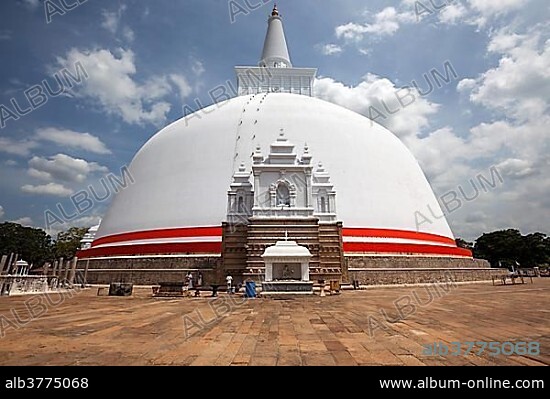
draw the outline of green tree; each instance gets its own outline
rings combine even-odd
[[[18,253],[19,257],[35,267],[41,267],[46,261],[50,259],[52,254],[52,241],[50,236],[42,229],[28,227],[24,227],[16,223],[6,222],[0,224],[0,254]]]
[[[469,242],[461,238],[456,238],[455,242],[456,242],[457,247],[467,249],[471,251],[473,251],[474,245],[472,242]]]
[[[550,238],[544,234],[537,232],[538,233],[529,234],[523,237],[523,251],[520,257],[520,263],[522,266],[531,267],[546,264],[550,261]]]
[[[521,233],[515,229],[509,229],[484,234],[476,240],[474,248],[474,257],[485,259],[491,263],[492,267],[499,267],[499,262],[509,264],[513,264],[520,259],[524,249],[524,245]]]
[[[73,258],[80,247],[80,242],[85,234],[88,232],[88,228],[73,227],[66,231],[58,233],[57,239],[54,245],[54,255],[56,259],[62,257],[67,260],[69,260]]]
[[[518,229],[509,229],[484,234],[476,240],[474,248],[474,256],[478,258],[487,259],[494,268],[500,265],[507,267],[516,266],[516,261],[523,267],[533,267],[550,263],[550,238],[542,233],[535,233],[522,236]]]

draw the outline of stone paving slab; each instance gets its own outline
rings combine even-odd
[[[341,295],[324,297],[312,296],[284,299],[257,299],[245,301],[238,297],[164,299],[152,298],[150,289],[136,289],[132,298],[97,297],[95,288],[70,295],[0,297],[0,365],[255,365],[259,366],[334,365],[550,365],[550,279],[534,279],[534,284],[496,287],[486,283],[461,285],[442,288],[437,286],[376,288],[360,291],[344,291]],[[536,342],[540,344],[540,355],[521,354],[493,356],[486,352],[455,356],[430,356],[423,354],[424,346],[437,342],[448,345],[465,341]]]

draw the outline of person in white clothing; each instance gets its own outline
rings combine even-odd
[[[226,279],[227,287],[227,292],[231,294],[232,282],[233,279],[231,275],[227,275]]]

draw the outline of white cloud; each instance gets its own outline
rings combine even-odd
[[[516,10],[524,6],[529,0],[467,0],[471,8],[479,12],[484,16],[491,16],[495,15],[504,14],[514,10]]]
[[[192,64],[191,68],[193,73],[197,76],[201,76],[205,71],[205,69],[203,63],[199,60],[192,58]]]
[[[9,138],[5,137],[0,137],[0,152],[4,152],[10,154],[21,156],[28,156],[33,148],[35,148],[39,145],[34,141],[30,140],[15,141]]]
[[[550,93],[550,43],[547,26],[536,25],[524,32],[519,29],[493,29],[489,34],[487,53],[493,59],[495,54],[501,59],[477,76],[462,79],[457,86],[457,91],[468,96],[470,101],[487,120],[465,129],[456,130],[449,125],[425,134],[438,105],[420,97],[410,106],[400,109],[394,116],[386,114],[387,118],[375,120],[397,133],[419,161],[437,195],[463,190],[470,195],[476,193],[470,184],[481,175],[490,180],[492,167],[497,169],[504,182],[488,192],[482,192],[473,202],[460,197],[462,208],[447,216],[455,235],[471,239],[478,237],[483,232],[503,228],[516,227],[525,232],[536,231],[548,232],[547,222],[541,215],[550,213],[550,141],[548,137]],[[348,87],[329,78],[319,78],[315,85],[316,96],[349,108],[369,117],[369,108],[373,106],[384,111],[383,101],[389,109],[399,108],[395,95],[397,87],[389,80],[368,74],[359,85]],[[448,24],[460,22],[479,25],[479,21],[499,18],[502,14],[491,8],[468,9],[457,3],[440,10],[439,21]],[[371,25],[348,24],[340,29],[340,38],[349,41],[360,41]],[[518,2],[504,2],[503,10],[512,9]],[[526,207],[534,211],[526,213]]]
[[[343,51],[342,47],[336,44],[322,44],[317,46],[318,50],[324,55],[328,55],[327,56],[339,54]]]
[[[161,98],[167,95],[171,92],[172,88],[166,76],[154,76],[145,81],[139,90],[147,97],[145,98],[156,99]]]
[[[526,5],[531,0],[468,0],[458,1],[454,0],[440,1],[431,1],[403,0],[400,5],[400,10],[407,10],[414,13],[419,20],[436,15],[440,23],[453,25],[459,23],[476,26],[479,28],[487,27],[488,23],[496,20],[512,11],[517,11]]]
[[[479,28],[485,27],[489,21],[493,21],[522,7],[531,0],[478,0],[456,1],[444,1],[436,2],[430,1],[402,0],[398,5],[387,7],[374,14],[367,11],[363,14],[370,16],[368,22],[351,22],[337,26],[335,30],[336,37],[350,43],[359,43],[368,35],[374,37],[390,36],[395,34],[403,24],[410,24],[417,23],[429,16],[436,16],[441,24],[453,25],[459,23],[470,25],[475,25]]]
[[[385,34],[393,34],[397,30],[399,26],[396,27],[395,25],[401,23],[411,23],[416,21],[416,18],[414,14],[408,11],[404,12],[399,12],[393,7],[387,7],[375,15],[374,22],[371,26],[370,31],[374,33]]]
[[[118,12],[114,12],[106,10],[102,11],[103,20],[101,26],[112,33],[115,34],[118,28],[119,21],[120,17]]]
[[[397,88],[390,80],[368,73],[357,86],[349,87],[330,78],[321,77],[316,80],[314,88],[316,97],[345,107],[370,118],[386,127],[396,134],[401,137],[417,134],[423,128],[429,125],[429,116],[437,111],[438,105],[430,102],[426,99],[421,97],[414,88],[408,89]],[[399,96],[402,102],[407,106],[400,105]]]
[[[149,123],[160,125],[165,122],[167,114],[171,107],[169,102],[159,100],[169,92],[169,86],[165,77],[153,77],[145,83],[141,84],[132,78],[137,72],[134,53],[130,50],[118,49],[114,54],[109,50],[82,50],[72,49],[63,57],[58,57],[58,62],[61,67],[69,67],[80,61],[89,74],[89,78],[82,84],[75,88],[75,95],[95,101],[105,112],[121,117],[128,124],[141,124]]]
[[[529,120],[540,117],[546,113],[549,107],[550,79],[550,41],[544,41],[544,37],[540,33],[522,36],[511,33],[500,32],[493,37],[488,47],[489,51],[502,54],[498,66],[488,70],[476,79],[476,85],[471,92],[470,99],[473,103],[482,105],[490,109],[503,112],[518,120]],[[473,86],[470,80],[465,83],[459,84],[458,88],[463,91]]]
[[[111,152],[99,138],[88,133],[81,133],[66,129],[48,128],[44,128],[42,129],[38,129],[35,137],[39,140],[50,141],[60,145],[72,148],[82,149],[93,153],[102,154],[110,154]]]
[[[427,137],[420,138],[417,136],[408,137],[405,142],[409,148],[415,155],[426,173],[431,176],[437,177],[444,182],[448,178],[445,175],[449,168],[449,163],[458,164],[468,153],[466,152],[467,146],[464,140],[456,135],[451,127],[445,127],[430,133]],[[452,173],[456,176],[456,168]]]
[[[101,221],[101,216],[97,215],[92,215],[88,216],[84,216],[73,220],[69,223],[71,227],[90,227],[98,225]]]
[[[455,24],[465,16],[468,12],[466,8],[460,3],[454,4],[449,4],[444,7],[439,13],[439,19],[442,23],[449,24]]]
[[[126,26],[125,26],[122,31],[122,34],[125,39],[129,42],[133,42],[135,38],[135,34],[133,30],[130,27]]]
[[[422,138],[415,136],[407,136],[404,141],[415,155],[426,173],[432,177],[432,182],[442,189],[449,189],[448,185],[461,178],[465,179],[477,170],[480,166],[473,167],[473,163],[482,165],[490,162],[498,166],[504,175],[510,174],[514,179],[529,177],[547,170],[550,175],[550,166],[540,155],[550,152],[550,144],[547,138],[547,127],[550,122],[550,116],[542,119],[524,124],[515,125],[505,121],[497,121],[490,123],[482,123],[472,128],[466,137],[460,137],[449,127],[439,129]]]
[[[29,176],[42,180],[51,180],[52,178],[52,176],[47,172],[41,171],[37,169],[31,168],[27,170],[27,172]]]
[[[364,24],[350,23],[338,26],[335,29],[336,38],[357,42],[361,41],[366,33],[370,33],[376,36],[393,35],[399,28],[401,23],[410,23],[416,21],[415,15],[412,11],[399,12],[393,7],[387,7],[375,14],[372,22]]]
[[[3,217],[5,214],[4,208],[0,205],[0,219],[3,218]]]
[[[476,87],[477,83],[475,79],[467,78],[460,80],[457,86],[457,90],[460,92],[470,91]]]
[[[400,4],[400,9],[405,10],[414,15],[416,22],[422,21],[426,18],[436,16],[442,24],[455,24],[460,20],[462,21],[469,11],[462,3],[451,0],[437,2],[431,1],[406,0],[402,0]]]
[[[527,176],[530,176],[536,173],[529,161],[518,159],[510,158],[496,165],[499,171],[501,171],[504,175],[515,178],[523,178]]]
[[[28,217],[23,217],[12,221],[12,223],[16,223],[21,225],[25,227],[33,227],[34,222],[33,222],[32,218]]]
[[[491,178],[490,168],[494,166],[504,182],[488,192],[481,191],[474,201],[465,200],[464,194],[459,194],[458,198],[463,206],[460,210],[447,217],[456,235],[472,239],[484,232],[510,227],[519,228],[524,232],[540,231],[548,232],[547,219],[542,216],[550,212],[550,143],[548,139],[549,114],[524,120],[508,121],[509,118],[481,123],[471,129],[465,137],[461,137],[450,128],[439,129],[425,137],[407,136],[405,142],[415,155],[429,178],[436,193],[442,195],[450,190],[460,193],[459,186],[472,197],[476,191],[471,187],[471,183],[481,172],[490,182]],[[471,217],[478,211],[488,216],[484,219]],[[503,110],[504,115],[511,114],[511,110]],[[526,213],[526,208],[532,210]]]
[[[82,159],[76,159],[64,154],[58,154],[48,159],[34,156],[29,162],[29,169],[28,173],[33,177],[48,181],[58,180],[66,182],[76,182],[80,183],[85,181],[90,174],[97,172],[107,173],[109,169],[94,162],[89,162]]]
[[[39,128],[34,135],[27,139],[17,141],[7,137],[0,137],[0,152],[21,156],[29,156],[32,150],[40,146],[40,141],[48,141],[70,148],[82,149],[93,153],[102,154],[110,154],[111,152],[99,138],[88,133],[80,133],[68,129],[48,128]]]
[[[180,99],[183,99],[187,97],[191,94],[193,90],[186,78],[182,75],[175,74],[171,74],[170,77],[171,80],[175,85],[178,88],[179,92]]]
[[[504,31],[500,31],[493,35],[488,46],[488,51],[495,53],[504,53],[508,51],[513,50],[520,42],[526,38],[524,35],[520,35],[513,33],[509,33]]]
[[[70,195],[74,192],[71,189],[67,188],[60,184],[54,183],[49,183],[44,185],[25,185],[21,187],[21,191],[28,194],[41,195],[48,195],[61,197],[65,197]]]
[[[422,133],[430,124],[431,117],[437,110],[437,105],[419,96],[416,101],[407,107],[399,110],[395,115],[388,115],[388,120],[378,120],[401,138],[419,161],[438,197],[451,191],[459,194],[461,189],[471,196],[475,192],[469,184],[481,175],[490,181],[492,177],[491,167],[495,166],[505,182],[498,181],[496,189],[482,193],[473,202],[460,197],[462,209],[447,216],[455,235],[471,239],[477,238],[482,232],[508,227],[518,227],[527,231],[547,231],[547,227],[543,226],[536,211],[527,217],[522,216],[527,205],[542,212],[550,207],[550,202],[545,206],[542,199],[550,197],[550,176],[550,163],[550,155],[541,155],[550,153],[550,141],[547,137],[547,128],[550,124],[550,116],[535,119],[525,123],[498,120],[488,123],[480,123],[462,136],[449,127],[440,128],[426,135]],[[352,109],[368,117],[371,105],[383,110],[382,100],[392,110],[398,103],[395,97],[396,87],[390,80],[368,74],[358,86],[348,87],[329,78],[320,78],[315,84],[316,96]],[[472,81],[462,81],[463,90],[472,89]]]
[[[362,40],[368,28],[367,26],[354,23],[346,23],[348,24],[337,26],[335,29],[335,33],[338,39],[344,39],[350,41],[355,41],[357,42]]]
[[[447,215],[448,220],[455,235],[473,240],[484,232],[513,227],[528,231],[548,231],[546,226],[540,221],[541,215],[550,210],[550,203],[544,205],[543,200],[549,197],[550,179],[550,156],[546,160],[539,155],[548,153],[548,143],[544,144],[544,127],[550,121],[543,121],[539,127],[532,124],[515,126],[502,121],[491,123],[483,123],[473,128],[467,137],[460,137],[449,127],[437,130],[425,137],[409,136],[404,141],[419,161],[439,199],[446,195],[446,201],[454,198],[451,209],[460,203],[460,209]],[[496,187],[483,187],[479,184],[482,175],[487,181],[496,183]],[[534,212],[525,212],[525,207],[529,207]],[[481,218],[474,215],[486,215]]]
[[[541,168],[550,169],[550,164],[546,164],[545,159],[542,155],[550,153],[550,140],[548,140],[548,126],[550,126],[550,116],[547,115],[540,118],[536,118],[525,122],[513,123],[501,120],[489,123],[482,123],[471,129],[471,141],[476,144],[471,149],[477,152],[481,155],[499,151],[504,147],[513,158],[522,159],[540,163]]]
[[[121,5],[117,11],[102,10],[103,20],[101,26],[110,32],[115,36],[120,29],[123,37],[129,42],[133,41],[135,37],[134,31],[128,26],[120,27],[121,20],[123,15],[127,8],[126,5]]]

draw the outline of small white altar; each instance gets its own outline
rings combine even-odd
[[[313,284],[309,279],[309,263],[312,256],[310,252],[306,247],[298,245],[296,241],[279,241],[273,246],[267,248],[262,256],[265,264],[265,279],[262,285],[262,291],[267,294],[296,293],[304,294],[313,292]]]

